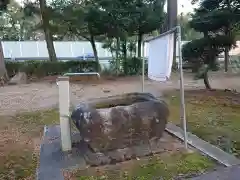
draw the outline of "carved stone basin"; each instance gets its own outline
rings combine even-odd
[[[149,144],[152,139],[157,140],[161,138],[166,126],[169,114],[169,110],[167,105],[164,101],[156,99],[153,95],[146,93],[130,93],[122,95],[112,96],[105,98],[94,99],[86,103],[79,104],[72,113],[71,118],[79,131],[82,138],[91,148],[95,152],[102,152],[102,153],[134,146],[142,144]]]

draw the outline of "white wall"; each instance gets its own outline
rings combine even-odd
[[[23,57],[30,58],[36,58],[41,57],[45,58],[48,57],[48,53],[45,41],[2,41],[3,51],[5,59],[6,58],[25,58]],[[73,57],[82,56],[88,54],[93,54],[92,48],[90,43],[86,41],[69,41],[67,42],[55,41],[54,44],[57,57]],[[99,56],[100,57],[109,57],[112,55],[107,50],[102,48],[102,43],[96,43],[96,44]]]
[[[48,58],[48,52],[46,46],[46,42],[44,41],[2,41],[3,51],[5,59],[6,58],[40,58],[38,57]],[[68,57],[73,58],[78,56],[82,56],[88,54],[93,54],[93,52],[90,43],[87,41],[55,41],[54,44],[57,56],[58,57]],[[97,42],[96,45],[99,57],[102,58],[107,57],[111,57],[111,53],[107,50],[102,48],[102,43]],[[233,49],[230,51],[230,55],[236,55],[240,54],[240,41],[237,41],[237,48]],[[145,43],[145,49],[144,53],[145,57],[148,57],[148,43]],[[178,58],[178,48],[176,48],[176,54]],[[182,45],[188,42],[186,41],[182,41]]]

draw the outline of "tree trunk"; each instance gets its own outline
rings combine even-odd
[[[168,21],[168,28],[170,31],[170,29],[175,27],[177,24],[177,7],[178,5],[177,0],[167,0],[167,13],[168,19],[167,17]]]
[[[142,39],[142,35],[139,31],[138,38],[138,48],[137,46],[138,50],[138,56],[137,54],[138,58],[141,58],[141,51]]]
[[[211,88],[208,76],[208,71],[206,70],[203,75],[204,81],[204,82],[206,89],[210,90]]]
[[[177,2],[179,1],[175,0],[168,0],[167,3],[167,9],[168,19],[167,17],[168,21],[168,30],[170,30],[175,27],[176,27],[178,22],[177,21],[177,8],[178,4]],[[174,57],[173,60],[173,64],[177,65],[176,64],[176,46],[177,34],[175,31],[174,36],[174,44],[173,53]]]
[[[225,72],[228,72],[229,56],[229,49],[230,48],[226,47],[224,53],[224,64]]]
[[[229,50],[230,50],[227,46],[224,51],[224,56],[225,56],[224,58],[225,72],[228,72],[229,56]],[[231,32],[230,27],[232,25],[228,24],[230,25],[226,26],[225,33],[226,36],[230,36],[230,30]],[[231,5],[230,0],[226,0],[228,10],[231,12]]]
[[[46,0],[39,0],[40,6],[41,15],[42,19],[43,31],[44,29],[46,43],[49,55],[50,62],[51,61],[57,61],[56,53],[55,50],[53,42],[53,38],[50,30],[49,29],[50,26],[49,21],[49,17],[46,6]]]
[[[119,75],[120,63],[120,58],[119,54],[120,48],[120,39],[121,38],[117,37],[116,48],[116,75]]]
[[[95,42],[94,36],[90,33],[90,41],[93,51],[95,60],[98,64],[97,72],[98,71],[99,73],[100,69],[100,65],[99,61],[98,54]]]
[[[230,51],[229,47],[225,47],[224,54],[224,66],[225,72],[228,72],[229,56],[229,49]],[[225,35],[228,36],[230,36],[230,28],[228,27],[226,27],[225,31]]]
[[[111,54],[113,60],[114,58],[114,53],[112,45],[113,47],[113,43],[111,43],[110,48],[109,47]]]
[[[123,60],[126,61],[127,59],[127,42],[125,38],[123,41],[122,39],[122,48]]]
[[[129,73],[128,72],[129,67],[128,69],[126,62],[127,64],[127,43],[125,38],[121,40],[121,45],[122,57],[122,61],[121,66],[122,64],[122,69],[125,75]]]
[[[4,56],[3,51],[2,44],[0,40],[0,77],[1,79],[0,80],[8,81],[9,79],[5,64]]]

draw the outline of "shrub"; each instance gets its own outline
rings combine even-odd
[[[127,58],[126,60],[122,60],[121,63],[122,68],[124,75],[138,75],[142,73],[142,59],[136,58],[138,57],[135,57],[131,58]],[[145,74],[147,73],[147,69],[148,65],[147,66],[147,61],[145,61]]]
[[[6,61],[6,68],[10,77],[14,76],[18,71],[25,72],[30,78],[31,76],[42,77],[52,75],[61,75],[68,72],[96,72],[99,67],[99,64],[95,61],[58,61],[54,62],[48,61],[26,61],[20,62]]]
[[[19,62],[6,61],[6,67],[8,74],[9,77],[13,77],[19,70],[22,65],[22,64],[23,63]]]

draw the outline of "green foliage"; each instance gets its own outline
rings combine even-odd
[[[0,14],[3,10],[4,12],[7,8],[7,6],[10,2],[10,0],[0,0]]]
[[[207,33],[208,35],[213,36],[217,34],[232,35],[234,34],[236,30],[240,30],[238,26],[240,22],[240,1],[238,0],[206,0],[200,0],[200,5],[198,9],[196,9],[195,13],[192,17],[192,19],[190,22],[190,26],[196,30],[196,31],[203,32]],[[211,31],[211,35],[210,34]]]
[[[75,1],[69,1],[55,0],[50,4],[52,11],[49,13],[53,16],[51,16],[52,24],[54,33],[61,36],[62,35],[74,36],[78,37],[82,37],[85,39],[90,41],[90,35],[100,35],[94,25],[100,23],[99,19],[101,15],[98,8],[93,8],[95,7],[91,6],[91,1],[85,2],[80,3]]]
[[[29,40],[30,38],[35,39],[35,37],[34,37],[36,33],[32,31],[32,29],[35,23],[35,18],[26,17],[21,6],[18,2],[12,1],[8,4],[8,8],[0,17],[0,39],[5,40],[17,41],[20,40]]]
[[[124,75],[137,75],[142,73],[142,59],[136,58],[138,57],[135,57],[131,58],[127,58],[125,61],[124,58],[121,62],[121,64]],[[145,73],[147,73],[147,61],[145,61]]]
[[[22,65],[22,62],[15,62],[5,61],[6,68],[8,73],[9,77],[13,77],[19,70]]]
[[[139,34],[146,34],[152,32],[152,31],[160,28],[164,20],[165,14],[163,9],[166,1],[164,0],[159,1],[155,0],[152,0],[147,3],[144,1],[132,1],[134,2],[133,7],[136,6],[134,10],[132,12],[133,15],[132,16],[133,23],[131,24],[130,29],[135,30]]]
[[[196,12],[192,15],[192,19],[189,24],[193,29],[204,34],[204,37],[192,41],[184,45],[182,49],[183,59],[190,62],[194,64],[196,69],[204,69],[205,74],[210,69],[216,70],[216,64],[217,56],[224,51],[228,52],[228,50],[235,46],[236,38],[236,32],[239,28],[240,18],[239,14],[240,12],[239,8],[235,8],[240,6],[240,2],[237,0],[227,0],[229,1],[221,0],[199,0],[200,4],[199,8],[194,11]],[[199,77],[204,77],[203,75]],[[205,64],[206,66],[202,66]]]
[[[119,59],[124,59],[126,62],[128,58],[136,55],[136,43],[138,43],[138,54],[141,54],[141,43],[143,35],[160,29],[166,17],[164,11],[164,7],[166,0],[151,0],[147,1],[141,0],[131,0],[121,1],[115,0],[111,1],[107,0],[81,1],[70,0],[66,1],[60,0],[55,0],[46,4],[45,3],[41,10],[40,1],[35,0],[30,2],[29,1],[25,2],[23,10],[25,17],[41,17],[42,15],[44,21],[38,21],[35,25],[35,30],[43,29],[45,34],[46,41],[48,45],[49,54],[53,57],[54,48],[51,44],[52,39],[51,34],[55,35],[53,39],[62,40],[80,40],[84,39],[90,41],[96,61],[98,61],[97,49],[95,43],[96,39],[109,40],[110,42],[114,42],[111,47],[114,54],[113,58],[115,61],[117,72],[120,68],[121,64]],[[18,31],[13,32],[17,32],[15,37],[6,36],[8,40],[12,39],[17,40],[18,38]]]
[[[224,48],[227,47],[233,47],[231,46],[235,43],[234,38],[235,37],[230,37],[218,35],[219,36],[213,37],[205,37],[191,41],[183,45],[182,51],[183,59],[183,60],[190,61],[198,63],[210,64],[212,60],[214,60],[218,54],[219,54],[224,51]]]
[[[179,23],[181,27],[182,39],[184,41],[189,41],[197,39],[203,37],[203,34],[194,30],[195,29],[192,29],[189,23],[189,22],[191,19],[191,15],[189,14],[185,15],[181,14],[178,18]]]
[[[70,36],[81,37],[91,42],[94,53],[94,44],[97,36],[105,36],[107,41],[113,42],[116,41],[115,45],[116,61],[119,59],[120,51],[122,51],[125,57],[127,56],[126,49],[126,43],[130,37],[136,34],[141,36],[152,31],[160,28],[163,21],[163,8],[166,0],[151,0],[147,2],[141,0],[139,1],[120,1],[116,0],[112,1],[106,0],[101,0],[77,2],[72,0],[68,1],[56,0],[50,5],[53,11],[52,12],[52,21],[56,28],[56,35],[66,35]],[[119,65],[117,61],[116,63],[118,67]]]
[[[140,59],[136,57],[128,57],[127,59],[121,58],[119,58],[120,65],[119,74],[116,74],[116,60],[114,60],[110,61],[110,67],[108,68],[103,68],[101,72],[102,75],[110,75],[114,76],[118,75],[121,76],[125,76],[140,75],[142,72],[142,59]],[[147,74],[148,64],[147,66],[147,61],[145,61],[145,74]]]
[[[218,36],[214,37],[206,37],[199,39],[191,41],[190,42],[185,44],[182,49],[183,60],[189,62],[193,65],[192,67],[192,71],[197,73],[196,77],[199,78],[204,78],[204,72],[205,74],[208,70],[212,70],[215,71],[219,70],[219,63],[217,60],[217,56],[224,51],[224,47],[231,47],[234,42],[234,40],[235,39],[224,36]]]
[[[99,65],[96,61],[65,61],[67,62],[59,61],[54,62],[48,61],[32,61],[18,62],[6,61],[6,68],[10,77],[16,74],[16,72],[20,71],[24,72],[29,76],[33,76],[42,77],[52,75],[60,75],[69,72],[96,72],[97,69]]]
[[[195,15],[193,20],[190,22],[190,26],[194,28],[196,30],[203,32],[207,30],[210,31],[224,31],[227,26],[228,28],[232,24],[238,23],[240,16],[237,14],[235,14],[240,12],[233,12],[226,9],[216,9],[200,16]],[[207,27],[207,29],[206,29],[202,27]],[[229,20],[230,18],[231,22]]]
[[[129,57],[125,59],[120,57],[118,60],[120,63],[119,74],[116,74],[116,60],[114,60],[110,61],[110,67],[109,71],[111,71],[111,74],[114,75],[128,76],[128,75],[132,76],[133,75],[138,75],[142,73],[142,59],[140,59],[136,57]],[[147,73],[147,63],[145,60],[145,73]],[[106,70],[105,73],[107,72]],[[108,73],[109,75],[109,72]]]

